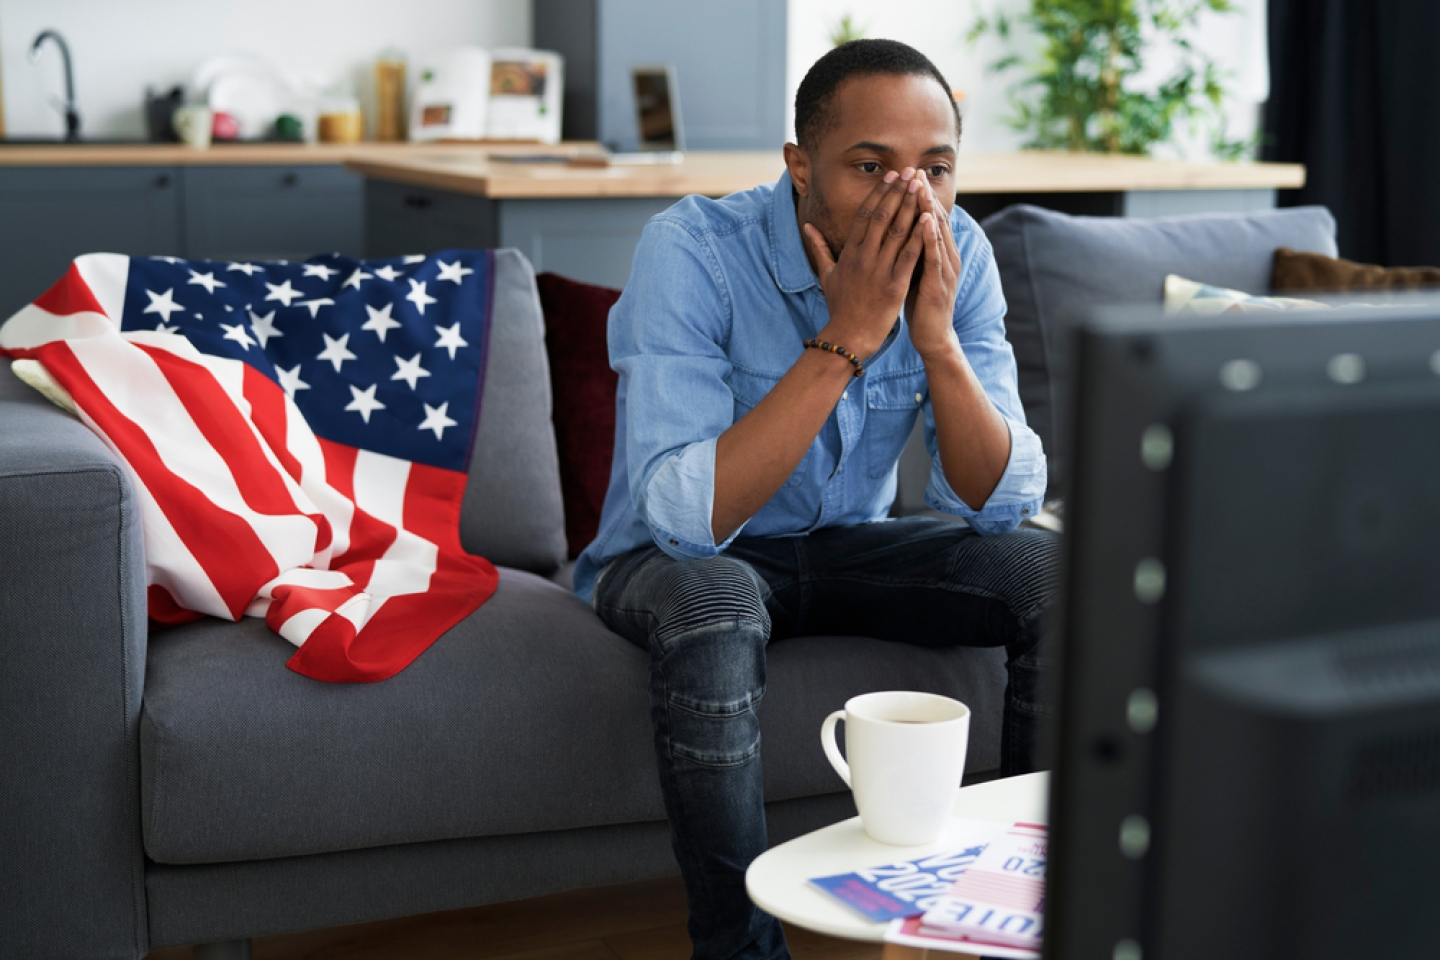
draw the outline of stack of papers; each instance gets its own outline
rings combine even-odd
[[[945,851],[911,861],[904,861],[845,874],[814,878],[810,882],[873,921],[889,921],[894,919],[920,916],[945,895],[953,882],[973,864],[991,841],[1005,834],[1006,824],[986,821],[958,820],[949,828],[948,836],[955,838]]]
[[[887,932],[887,940],[918,945],[923,938],[927,947],[982,952],[988,956],[1026,958],[1038,956],[1041,947],[1045,890],[1045,872],[1048,855],[1048,831],[1043,824],[1016,823],[984,851],[917,920],[900,921]]]
[[[1003,824],[978,821],[959,821],[958,842],[950,844],[945,853],[846,874],[816,878],[810,881],[873,921],[890,921],[885,940],[930,949],[961,951],[1014,960],[1038,958],[1042,938],[1048,835],[1045,825],[1028,823]]]

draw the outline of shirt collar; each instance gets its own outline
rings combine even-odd
[[[773,191],[769,216],[772,268],[778,286],[785,293],[798,293],[819,283],[806,255],[797,217],[793,184],[788,170],[782,174]]]

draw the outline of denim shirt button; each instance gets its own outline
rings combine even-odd
[[[915,402],[918,404],[923,401],[923,397],[922,393],[917,392],[915,395]]]

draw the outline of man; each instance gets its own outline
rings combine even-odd
[[[944,77],[925,57],[903,44],[877,40],[846,43],[814,64],[796,94],[797,143],[785,145],[786,172],[777,183],[715,201],[690,197],[649,221],[638,244],[630,282],[610,315],[609,358],[620,376],[613,471],[598,535],[577,564],[576,588],[611,628],[650,653],[650,692],[662,791],[687,892],[696,959],[787,957],[780,923],[751,906],[744,889],[744,869],[766,846],[757,708],[764,689],[766,644],[796,635],[856,634],[929,645],[1005,646],[1009,656],[1002,752],[1004,773],[1030,770],[1038,715],[1040,616],[1057,575],[1056,539],[1041,531],[1015,528],[1040,508],[1047,466],[1038,438],[1024,424],[1012,352],[1003,335],[1005,307],[990,246],[973,220],[953,206],[960,119]],[[919,414],[932,460],[927,503],[968,523],[929,518],[885,519],[895,493],[897,459]]]

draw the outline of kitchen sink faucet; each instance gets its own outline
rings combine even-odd
[[[65,99],[63,103],[52,97],[51,103],[64,112],[66,128],[65,141],[70,142],[79,141],[80,119],[74,93],[71,58],[67,43],[59,33],[52,29],[47,29],[38,34],[30,47],[29,56],[32,63],[38,61],[42,45],[47,39],[53,40],[59,49],[63,60],[65,88]]]

